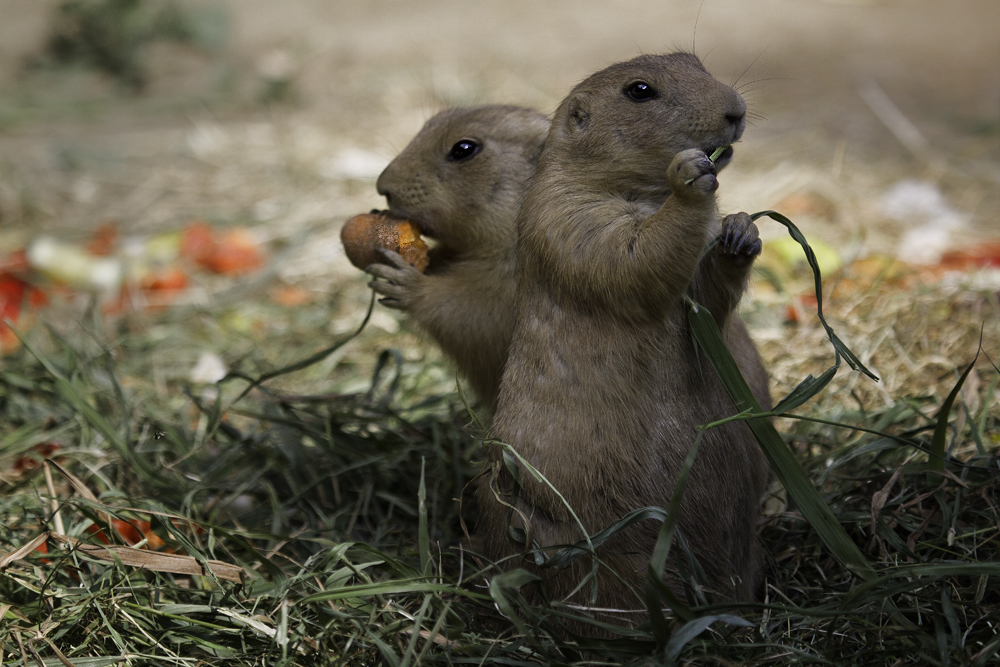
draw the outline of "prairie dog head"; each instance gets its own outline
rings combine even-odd
[[[671,193],[664,173],[672,158],[683,150],[698,148],[710,155],[718,148],[729,146],[740,138],[745,128],[746,103],[737,92],[713,78],[694,55],[685,52],[666,55],[646,55],[613,65],[591,76],[576,86],[557,111],[553,120],[551,148],[561,165],[568,165],[575,179],[611,192],[663,198]],[[719,170],[731,161],[733,149],[727,148],[716,161]]]
[[[517,210],[535,168],[549,128],[548,118],[533,110],[514,106],[486,105],[475,107],[449,109],[432,117],[408,145],[384,170],[377,181],[377,191],[386,198],[389,209],[393,214],[416,221],[424,234],[436,239],[440,244],[458,252],[481,249],[492,244],[513,248]]]

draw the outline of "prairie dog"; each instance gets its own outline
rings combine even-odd
[[[716,317],[761,399],[766,392],[766,374],[740,320],[731,314],[745,288],[752,261],[760,249],[756,228],[745,213],[726,217],[720,245],[698,264],[699,253],[721,229],[715,198],[717,174],[733,157],[728,147],[714,164],[707,155],[738,140],[745,129],[745,103],[736,92],[712,78],[694,55],[681,53],[637,58],[602,70],[577,85],[556,111],[545,147],[518,216],[518,282],[514,331],[490,436],[512,446],[559,490],[592,536],[638,507],[668,505],[679,468],[694,441],[697,426],[736,412],[707,359],[697,357],[689,333],[683,296],[690,285]],[[761,551],[755,533],[760,501],[769,469],[748,427],[739,422],[706,431],[689,478],[677,526],[705,570],[710,586],[727,599],[751,599],[760,577]],[[497,475],[483,477],[477,491],[480,514],[479,529],[487,556],[496,561],[526,548],[510,540],[508,526],[520,527],[542,548],[575,543],[584,537],[560,499],[522,470],[517,514],[496,500],[494,493],[510,494],[513,482],[503,468],[499,446],[492,445],[487,459]],[[598,548],[598,556],[623,578],[599,575],[598,607],[642,608],[643,579],[660,524],[646,520],[630,527]],[[538,568],[551,598],[566,598],[591,566],[585,556],[561,572]],[[507,563],[533,569],[530,559]],[[572,600],[584,602],[587,587]]]
[[[384,169],[377,182],[378,192],[386,197],[390,213],[418,222],[422,233],[436,240],[426,273],[421,273],[394,253],[383,253],[390,264],[374,264],[365,270],[388,281],[370,283],[386,306],[403,310],[454,359],[487,411],[492,412],[512,332],[517,263],[515,218],[522,198],[533,173],[549,127],[549,120],[539,112],[514,106],[488,105],[446,110],[432,117],[404,150]]]

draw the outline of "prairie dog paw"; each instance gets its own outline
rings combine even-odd
[[[387,307],[403,310],[409,310],[414,306],[419,298],[421,285],[426,278],[423,273],[397,253],[386,249],[378,249],[378,252],[387,263],[380,263],[372,264],[365,268],[366,272],[383,281],[372,281],[368,284],[380,297],[379,302]]]
[[[683,197],[707,198],[711,196],[718,187],[718,181],[716,177],[717,167],[704,152],[698,149],[688,149],[677,154],[672,161],[667,171],[667,176],[672,192]]]
[[[724,258],[738,266],[745,266],[754,260],[760,253],[762,249],[762,243],[759,237],[758,228],[747,213],[742,212],[728,215],[724,219],[716,251]]]

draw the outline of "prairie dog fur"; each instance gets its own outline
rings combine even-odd
[[[421,273],[394,253],[384,253],[390,264],[374,264],[365,270],[388,281],[371,283],[385,305],[403,310],[454,359],[488,413],[493,411],[512,332],[517,269],[515,220],[521,201],[533,173],[549,127],[549,120],[539,112],[515,106],[488,105],[446,110],[432,117],[404,150],[384,169],[377,182],[378,192],[386,197],[390,213],[416,221],[424,234],[436,240],[426,273]]]
[[[745,213],[720,221],[716,206],[717,173],[731,161],[732,148],[711,163],[707,155],[740,139],[745,126],[745,103],[736,92],[712,78],[693,54],[642,56],[600,71],[576,86],[556,111],[546,144],[518,216],[518,282],[514,331],[490,436],[512,446],[559,490],[592,536],[638,507],[668,505],[678,471],[695,438],[697,426],[736,412],[707,359],[697,357],[689,336],[684,295],[690,286],[715,316],[757,395],[768,404],[766,374],[740,320],[731,314],[744,290],[752,263],[760,248],[756,228]],[[761,551],[755,533],[760,501],[769,468],[747,426],[739,422],[706,431],[689,479],[677,526],[704,569],[710,586],[725,599],[751,599],[760,579]],[[499,446],[493,445],[487,458],[496,475],[483,477],[476,493],[481,513],[479,527],[487,556],[495,561],[525,549],[510,539],[508,526],[520,527],[542,548],[575,543],[584,537],[557,496],[522,470],[516,514],[494,497],[511,492],[512,481],[502,466]],[[643,579],[660,524],[646,520],[630,527],[598,548],[598,556],[625,580],[600,574],[598,607],[642,608]],[[585,556],[561,572],[538,568],[551,598],[567,597],[591,566]],[[721,243],[699,264],[700,251],[722,230]],[[507,563],[534,569],[529,559]]]

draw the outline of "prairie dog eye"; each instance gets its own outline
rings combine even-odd
[[[455,162],[468,160],[477,154],[481,149],[481,144],[474,140],[470,139],[461,139],[453,145],[447,157],[451,161]]]
[[[636,102],[643,102],[655,99],[658,95],[657,91],[649,84],[640,80],[627,85],[624,92],[632,100]]]

